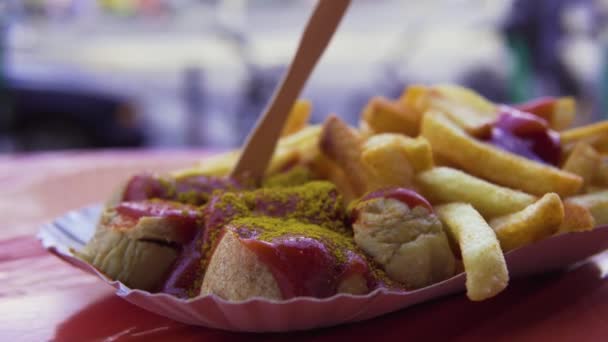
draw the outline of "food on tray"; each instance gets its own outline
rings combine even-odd
[[[113,279],[119,280],[129,287],[153,291],[157,289],[157,285],[165,276],[172,266],[180,252],[180,248],[188,242],[203,225],[202,216],[199,210],[193,206],[179,203],[156,200],[146,200],[135,202],[123,202],[109,208],[103,213],[94,236],[83,250],[76,252],[79,257],[88,262]]]
[[[454,240],[458,243],[467,277],[466,281],[467,295],[471,300],[479,301],[492,297],[503,290],[507,286],[509,277],[503,253],[494,231],[483,218],[470,204],[462,203],[452,203],[439,206],[437,210],[441,219],[445,224],[446,230]]]
[[[289,227],[296,229],[302,225],[317,226],[317,232],[327,230],[327,237],[317,237],[317,244],[323,244],[329,252],[331,241],[325,241],[329,236],[337,237],[348,234],[344,221],[345,213],[340,195],[331,183],[321,181],[293,187],[275,188],[264,188],[252,191],[236,192],[217,192],[203,210],[206,225],[183,251],[163,286],[163,291],[184,297],[192,297],[199,294],[203,282],[207,281],[207,288],[212,285],[216,287],[223,278],[210,280],[206,275],[207,267],[213,263],[213,269],[221,268],[224,263],[214,259],[216,251],[222,253],[223,248],[234,248],[230,241],[232,237],[240,242],[244,239],[264,241],[269,244],[279,245],[291,239],[315,239],[313,235],[303,235],[304,229],[290,231]],[[285,274],[274,274],[279,280],[289,276]],[[249,244],[241,242],[241,247],[254,246],[254,241]],[[337,258],[333,264],[334,271],[338,266]],[[296,267],[285,271],[297,271]],[[227,235],[228,242],[222,244]],[[327,283],[331,279],[324,279]],[[222,284],[225,288],[229,284]],[[220,274],[217,271],[211,274]]]
[[[555,130],[560,131],[569,127],[574,119],[576,108],[576,104],[574,99],[570,97],[562,97],[558,98],[552,97],[543,97],[516,106],[514,107],[522,111],[536,115],[547,121],[550,127]]]
[[[402,188],[389,188],[370,192],[354,204],[352,211],[352,218],[355,242],[385,270],[390,278],[402,284],[409,289],[414,289],[424,287],[448,278],[454,274],[455,260],[441,223],[428,202],[420,195],[410,190]]]
[[[554,193],[548,193],[536,202],[517,212],[503,216],[495,218],[489,221],[490,225],[495,232],[501,244],[503,251],[508,251],[542,239],[552,235],[557,232],[560,225],[564,219],[564,209],[560,197]]]
[[[417,183],[421,190],[429,199],[435,203],[464,202],[470,204],[485,217],[489,218],[508,214],[522,209],[536,200],[534,196],[489,182],[453,168],[447,167],[438,167],[419,173],[416,178]]]
[[[193,175],[176,178],[165,176],[161,176],[150,174],[140,174],[131,177],[127,182],[123,188],[121,188],[113,202],[119,203],[125,201],[138,201],[150,199],[161,199],[196,205],[205,204],[208,200],[209,196],[216,190],[234,190],[246,188],[241,182],[224,177],[220,177],[200,175]]]
[[[608,190],[604,190],[582,195],[574,196],[567,199],[566,198],[566,202],[573,203],[581,206],[588,209],[591,213],[595,221],[596,225],[608,224]]]
[[[324,298],[340,293],[365,294],[378,288],[407,291],[423,288],[448,279],[464,268],[468,298],[481,301],[500,293],[510,281],[504,253],[556,235],[590,230],[608,222],[608,121],[571,129],[577,105],[572,98],[544,98],[517,105],[495,104],[468,89],[452,85],[424,86],[409,86],[398,100],[373,97],[362,111],[358,129],[332,115],[321,125],[308,125],[312,105],[304,100],[295,103],[264,179],[258,185],[247,179],[234,179],[227,176],[238,160],[238,151],[212,156],[193,168],[176,171],[166,175],[140,174],[131,177],[107,204],[94,237],[77,255],[110,277],[130,287],[187,298],[210,294],[235,301],[256,297],[280,300],[301,296]]]
[[[422,125],[422,135],[428,139],[435,153],[450,161],[466,172],[500,185],[523,191],[535,195],[542,195],[548,192],[555,192],[563,196],[576,194],[582,186],[582,178],[576,175],[499,148],[469,135],[442,113],[437,111],[426,112]]]

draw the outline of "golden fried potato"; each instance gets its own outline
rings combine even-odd
[[[566,202],[574,203],[584,207],[590,211],[594,218],[596,225],[601,225],[608,224],[608,190],[604,190],[588,194],[571,197],[566,199]]]
[[[423,195],[433,203],[465,202],[470,204],[486,218],[490,218],[509,214],[521,210],[536,201],[536,197],[522,192],[499,186],[481,179],[465,173],[459,170],[447,167],[437,167],[419,174],[416,177],[416,183]]]
[[[608,153],[608,120],[567,130],[560,133],[560,137],[562,145],[569,145],[580,141],[584,141],[590,144],[600,153]]]
[[[354,189],[357,196],[363,195],[367,190],[369,183],[369,177],[364,166],[361,161],[362,142],[360,136],[350,127],[343,121],[334,115],[330,115],[330,117],[324,122],[320,140],[320,148],[323,154],[336,163],[343,170],[346,177]]]
[[[370,190],[387,187],[410,187],[413,181],[414,170],[408,158],[407,152],[401,143],[402,135],[387,133],[371,136],[364,144],[362,149],[361,158],[362,163],[372,177],[373,186]]]
[[[316,125],[307,127],[294,134],[284,137],[280,139],[266,174],[271,175],[296,164],[304,164],[318,156],[319,152],[318,146],[321,130],[320,126]],[[219,176],[224,176],[229,174],[237,162],[240,152],[237,150],[211,156],[207,157],[196,166],[191,168],[173,171],[170,175],[176,178],[187,177],[196,175]]]
[[[574,232],[592,230],[595,226],[595,221],[589,209],[585,207],[569,201],[563,201],[564,211],[564,219],[558,230],[558,234],[569,232]]]
[[[319,179],[326,179],[334,184],[343,198],[346,205],[358,197],[355,190],[348,180],[342,169],[324,155],[322,153],[309,164],[312,171]]]
[[[608,156],[605,156],[601,158],[601,162],[594,176],[593,183],[595,185],[602,187],[608,187]]]
[[[369,127],[376,133],[399,133],[411,136],[416,136],[419,132],[421,117],[421,113],[413,110],[409,107],[398,102],[394,102],[382,97],[373,97],[364,109],[362,115],[362,121],[366,122]]]
[[[404,152],[415,173],[421,172],[430,169],[434,166],[433,154],[429,142],[423,137],[412,138],[407,136],[390,133],[384,133],[382,134],[378,134],[369,138],[364,145],[364,148],[377,150],[382,146],[392,146],[395,150],[399,150]]]
[[[497,109],[496,105],[471,89],[457,85],[451,84],[441,84],[431,87],[437,90],[440,94],[449,99],[468,106],[481,113],[488,113],[488,115],[493,115],[496,113]]]
[[[414,169],[415,173],[422,172],[430,169],[434,167],[434,160],[432,152],[431,146],[427,139],[421,136],[414,138],[407,137],[401,136],[400,142],[402,146],[405,150],[409,160],[412,165]]]
[[[555,233],[564,219],[564,208],[560,197],[554,193],[548,193],[536,202],[518,212],[490,220],[490,225],[495,231],[502,248],[506,252],[521,247],[549,236]]]
[[[301,99],[298,99],[294,104],[291,110],[281,134],[281,136],[287,136],[295,133],[306,127],[310,118],[311,113],[312,109],[312,105],[310,101]]]
[[[448,233],[459,244],[466,274],[467,297],[474,301],[480,301],[495,296],[508,286],[509,276],[504,256],[499,243],[493,230],[482,217],[470,204],[462,203],[453,203],[437,206],[436,210]]]
[[[359,134],[362,140],[366,140],[367,139],[376,133],[367,122],[362,119],[359,122]]]
[[[466,133],[443,114],[436,111],[428,111],[423,118],[421,134],[428,139],[434,153],[452,162],[471,174],[491,181],[498,184],[523,191],[535,195],[543,195],[549,192],[555,192],[563,196],[576,194],[582,186],[583,181],[581,177],[519,156],[502,150],[482,141],[477,140]]]
[[[560,97],[556,102],[553,109],[552,114],[548,121],[551,128],[555,130],[560,131],[564,130],[569,127],[572,123],[576,114],[577,107],[575,98],[570,97]]]
[[[536,115],[546,120],[551,128],[558,131],[561,131],[569,127],[573,121],[576,113],[576,100],[571,97],[561,97],[557,98],[541,98],[515,106],[519,109]]]
[[[450,118],[451,120],[468,133],[474,136],[482,136],[488,134],[492,124],[497,116],[496,110],[487,109],[482,103],[482,98],[476,98],[472,92],[468,93],[465,91],[454,86],[450,87],[444,86],[444,90],[438,89],[416,86],[414,87],[409,87],[402,96],[400,101],[404,106],[408,106],[416,110],[421,114],[431,109],[440,111]],[[483,112],[478,108],[485,108]]]
[[[563,165],[562,170],[579,175],[583,180],[585,188],[590,185],[601,165],[601,158],[594,148],[584,141],[579,141],[575,146]]]
[[[401,96],[398,101],[402,106],[406,107],[411,108],[417,112],[422,116],[424,112],[429,109],[429,96],[430,90],[428,87],[421,85],[411,85],[406,88]]]

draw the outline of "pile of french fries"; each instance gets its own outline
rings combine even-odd
[[[306,165],[319,177],[334,182],[348,203],[370,191],[386,187],[407,187],[418,191],[432,203],[448,234],[461,255],[467,278],[467,295],[473,300],[481,300],[494,296],[507,286],[509,277],[504,258],[504,253],[554,235],[589,230],[608,223],[608,121],[570,129],[576,112],[575,100],[568,97],[553,99],[536,114],[546,120],[550,128],[559,133],[563,159],[559,167],[550,166],[503,150],[476,137],[488,133],[499,114],[498,106],[469,89],[452,85],[422,86],[409,86],[397,100],[373,97],[362,111],[359,127],[351,127],[333,114],[321,125],[308,125],[312,105],[305,101],[298,101],[293,109],[268,171],[269,176],[295,164]],[[175,173],[177,177],[190,174],[227,175],[239,156],[236,151],[204,160],[198,167]]]

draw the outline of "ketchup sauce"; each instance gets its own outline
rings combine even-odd
[[[509,152],[525,157],[532,160],[555,166],[559,164],[561,156],[561,147],[559,135],[557,132],[549,128],[546,120],[532,114],[524,112],[514,108],[506,106],[501,106],[499,116],[494,125],[489,136],[484,139],[497,147]]]
[[[255,239],[248,239],[242,240],[245,246],[255,253],[269,269],[277,283],[284,299],[300,296],[310,296],[318,298],[325,298],[337,294],[340,281],[354,274],[368,275],[369,267],[362,257],[354,253],[345,251],[345,260],[338,262],[326,244],[316,239],[305,237],[286,237],[276,241],[268,242]]]

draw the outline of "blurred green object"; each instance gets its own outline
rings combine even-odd
[[[530,54],[530,49],[522,38],[514,34],[507,37],[512,63],[508,86],[508,90],[511,103],[520,103],[534,98],[532,83],[533,83]]]
[[[600,100],[599,98],[601,108],[600,113],[600,119],[608,119],[608,49],[605,49],[603,53],[602,60],[602,67],[600,79]]]

